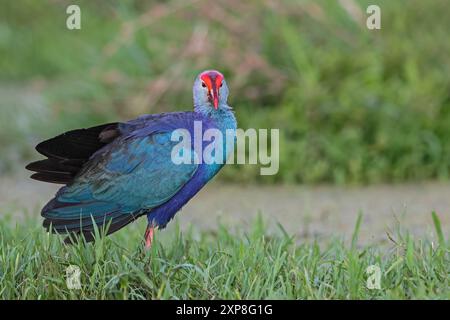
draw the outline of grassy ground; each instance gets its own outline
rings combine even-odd
[[[278,233],[268,235],[263,220],[257,219],[250,231],[236,230],[230,231],[224,225],[219,226],[217,233],[190,231],[183,233],[176,226],[166,232],[158,232],[156,241],[151,251],[144,251],[140,239],[143,225],[135,224],[111,237],[101,239],[94,244],[63,245],[59,237],[46,234],[35,219],[28,218],[15,227],[11,219],[2,219],[0,223],[0,298],[7,299],[191,299],[257,299],[261,298],[290,299],[446,299],[450,299],[449,278],[449,246],[442,233],[438,217],[433,216],[438,243],[433,243],[425,239],[414,239],[403,230],[391,235],[392,243],[390,250],[373,246],[357,247],[360,219],[356,222],[354,233],[350,244],[338,239],[330,239],[327,244],[320,245],[312,241],[300,243],[288,235],[280,225]],[[81,290],[70,290],[66,287],[65,270],[70,265],[77,265],[81,270]],[[368,289],[366,285],[368,276],[366,270],[369,265],[377,265],[381,270],[381,289]]]

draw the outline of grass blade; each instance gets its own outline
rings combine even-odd
[[[351,248],[352,250],[355,249],[357,242],[360,229],[360,227],[362,219],[362,213],[363,212],[359,211],[357,219],[354,230],[352,235]]]
[[[444,246],[445,244],[445,239],[443,234],[440,220],[438,216],[434,210],[432,213],[432,217],[438,239],[439,244],[440,246]]]

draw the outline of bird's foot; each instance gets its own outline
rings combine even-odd
[[[154,234],[154,228],[152,225],[148,225],[146,229],[144,237],[145,239],[145,247],[146,249],[150,249],[152,245]]]

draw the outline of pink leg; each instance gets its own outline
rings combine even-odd
[[[145,247],[146,249],[150,249],[152,245],[154,233],[154,227],[150,225],[148,225],[146,229],[144,237],[145,237]]]

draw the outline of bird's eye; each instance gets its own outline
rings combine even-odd
[[[223,84],[222,82],[220,85],[220,89],[223,85]]]
[[[202,87],[204,87],[205,89],[206,85],[203,81],[202,83]]]

